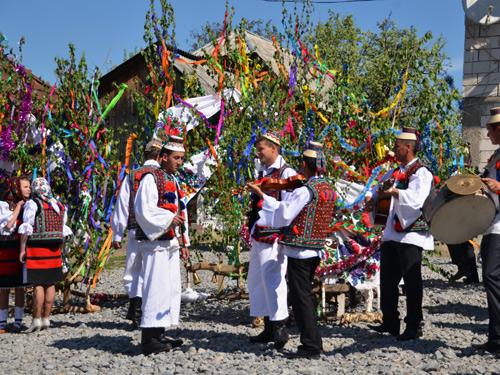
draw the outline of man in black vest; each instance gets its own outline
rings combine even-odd
[[[389,214],[382,239],[381,252],[381,307],[383,315],[383,323],[378,326],[368,325],[371,329],[397,336],[397,340],[402,341],[417,339],[423,335],[421,324],[423,317],[422,309],[423,289],[421,270],[422,250],[434,250],[434,240],[421,216],[421,209],[431,189],[433,182],[433,175],[419,160],[416,155],[419,139],[415,128],[403,128],[402,133],[397,137],[393,150],[399,164],[398,168],[391,170],[382,177],[379,184],[372,189],[365,198],[365,209],[369,212],[373,210],[376,199],[391,198]],[[405,318],[406,330],[400,335],[400,322],[398,308],[399,289],[398,284],[403,277],[407,298],[407,314]],[[392,178],[393,181],[386,191],[379,190],[382,182]]]

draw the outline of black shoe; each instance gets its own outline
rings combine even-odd
[[[273,330],[274,322],[269,320],[269,317],[264,317],[264,331],[262,331],[259,335],[253,336],[250,337],[250,342],[253,343],[266,343],[270,342],[274,340],[274,332]]]
[[[464,285],[465,284],[479,283],[479,280],[478,275],[473,276],[469,275],[469,277],[468,275],[464,281]]]
[[[462,278],[466,276],[467,276],[467,274],[465,270],[458,270],[455,275],[454,275],[449,279],[452,281],[457,281]]]
[[[380,333],[388,333],[393,336],[398,336],[400,332],[400,328],[398,323],[398,325],[394,325],[383,323],[382,324],[377,326],[373,325],[367,325],[370,329]]]
[[[487,351],[494,354],[500,354],[500,346],[499,344],[495,344],[490,342],[485,342],[487,343],[479,344],[472,344],[472,346],[475,350],[482,351]]]
[[[403,333],[403,334],[397,336],[396,339],[399,341],[404,341],[413,340],[423,336],[423,332],[421,327],[416,328],[416,329],[411,327],[407,327]]]
[[[170,351],[172,349],[172,345],[169,343],[165,343],[156,337],[153,337],[146,342],[141,344],[141,350],[143,355],[147,355],[157,353]]]
[[[301,358],[315,359],[319,359],[322,352],[321,350],[307,350],[299,349],[295,352],[288,352],[284,353],[285,357],[290,359]]]
[[[281,349],[285,346],[289,339],[289,335],[286,328],[284,319],[283,321],[278,321],[274,322],[273,333],[274,348],[277,349]]]
[[[160,338],[160,340],[164,343],[168,343],[173,347],[171,348],[176,348],[182,346],[183,344],[183,340],[181,339],[172,339],[168,337],[163,334]]]

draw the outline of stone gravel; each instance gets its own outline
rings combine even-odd
[[[393,336],[380,335],[369,330],[366,323],[361,322],[345,327],[332,322],[320,322],[320,331],[323,337],[325,353],[319,360],[298,359],[288,360],[271,345],[249,344],[249,336],[259,333],[262,328],[252,328],[248,300],[210,298],[200,302],[182,304],[180,325],[167,331],[171,337],[184,339],[184,346],[173,351],[150,356],[140,354],[140,331],[131,331],[129,321],[124,319],[127,307],[127,299],[108,299],[97,301],[102,310],[89,314],[56,314],[52,316],[52,327],[48,330],[30,334],[2,334],[0,340],[0,373],[11,374],[237,374],[345,374],[500,374],[499,356],[473,351],[471,344],[486,341],[488,316],[485,291],[482,284],[465,285],[460,282],[452,284],[423,265],[424,283],[424,336],[416,341],[398,342]],[[104,270],[95,291],[99,293],[124,293],[121,280],[123,269]],[[194,288],[197,292],[213,293],[217,290],[209,271],[198,272],[203,282]],[[291,325],[291,339],[284,349],[295,350],[299,343],[297,327]],[[433,258],[432,262],[451,273],[456,269],[446,258]],[[227,293],[238,292],[236,281],[230,280],[225,283]],[[217,255],[205,252],[205,260],[217,260]],[[400,298],[400,311],[405,311],[404,298]],[[73,302],[83,304],[83,298],[72,297]],[[28,326],[32,321],[26,313],[24,323]],[[62,304],[62,296],[56,296],[56,305]],[[363,310],[363,303],[357,306],[358,312]],[[248,258],[248,253],[243,253],[243,259]]]

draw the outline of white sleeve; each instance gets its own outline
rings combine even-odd
[[[378,196],[377,191],[379,187],[382,182],[390,178],[392,178],[392,175],[394,171],[394,169],[392,169],[387,172],[380,178],[378,183],[371,188],[366,194],[366,197],[372,197],[372,199],[377,199]]]
[[[130,184],[130,175],[127,175],[122,181],[116,203],[114,209],[111,221],[111,228],[113,231],[113,241],[117,241],[119,242],[123,239],[123,235],[127,227],[128,223],[129,214]]]
[[[158,191],[153,174],[146,174],[141,181],[135,199],[134,205],[136,218],[139,225],[150,241],[154,241],[166,232],[170,226],[175,215],[170,211],[157,206],[158,198]]]
[[[284,227],[290,225],[293,220],[298,215],[305,205],[309,203],[312,197],[308,187],[304,186],[294,190],[287,201],[278,201],[274,198],[264,194],[262,208],[259,212],[260,219],[255,223],[260,226],[268,226],[276,228]]]
[[[294,176],[298,174],[293,168],[289,167],[284,169],[281,178],[283,179],[287,179]],[[293,191],[287,191],[285,190],[281,192],[281,200],[283,201],[287,201],[291,198]]]
[[[34,222],[38,208],[36,202],[32,200],[29,200],[24,204],[23,222],[19,228],[18,233],[21,234],[27,233],[30,236],[33,232],[33,228]]]
[[[400,221],[403,228],[407,227],[420,217],[421,213],[421,209],[430,192],[432,185],[433,176],[426,168],[422,167],[417,170],[411,177],[407,189],[399,190],[399,198],[395,200],[394,209]]]
[[[63,237],[65,237],[73,235],[73,233],[70,227],[67,226],[67,207],[65,207],[63,219]]]
[[[13,217],[13,211],[10,210],[9,205],[8,203],[4,201],[0,201],[0,235],[10,235],[14,233],[16,228],[16,223],[9,229],[5,228]]]

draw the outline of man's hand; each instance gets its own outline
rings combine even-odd
[[[122,248],[121,243],[120,241],[113,241],[111,245],[112,248],[115,249],[120,249]]]
[[[260,188],[258,184],[253,184],[255,183],[248,182],[246,185],[248,191],[257,195],[261,197],[263,197],[264,193],[263,192]]]
[[[20,263],[24,264],[26,262],[25,258],[26,252],[26,246],[21,246],[19,255],[19,259]]]
[[[482,178],[482,180],[494,194],[500,191],[500,182],[490,178]]]
[[[375,206],[375,200],[373,200],[371,196],[367,196],[366,198],[365,196],[365,205],[364,207],[365,211],[370,212],[372,212]]]
[[[180,257],[185,260],[187,260],[189,257],[189,249],[186,247],[181,247],[180,250]]]
[[[175,228],[173,227],[181,226],[185,221],[185,219],[180,215],[175,215],[171,223],[170,228]]]

